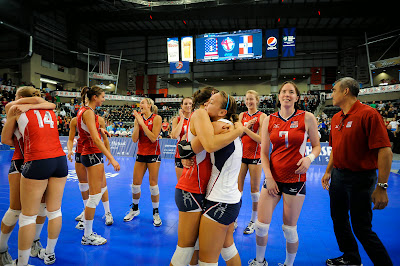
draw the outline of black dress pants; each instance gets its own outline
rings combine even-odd
[[[372,231],[372,210],[371,206],[372,202],[371,196],[375,188],[377,179],[376,170],[372,170],[359,172],[354,172],[347,170],[341,170],[334,168],[331,177],[331,182],[329,191],[330,199],[331,217],[333,221],[334,230],[340,251],[344,253],[345,258],[361,262],[361,258],[358,250],[358,246],[352,231],[363,246],[374,265],[380,265],[391,266],[393,264],[385,248],[375,232]],[[350,210],[351,226],[349,219],[349,212]]]

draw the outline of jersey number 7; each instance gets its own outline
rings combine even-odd
[[[289,131],[279,131],[279,137],[283,137],[284,135],[285,139],[285,147],[288,148],[288,135]]]

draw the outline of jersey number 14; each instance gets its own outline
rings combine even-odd
[[[35,115],[36,114],[38,121],[39,127],[42,128],[44,127],[44,124],[46,124],[50,125],[50,128],[54,128],[54,121],[52,119],[51,115],[49,111],[46,111],[44,116],[42,119],[40,112],[38,110],[34,110]]]

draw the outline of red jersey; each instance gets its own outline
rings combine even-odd
[[[15,150],[13,154],[12,160],[19,160],[24,159],[23,153],[24,145],[23,138],[21,134],[18,129],[16,129],[13,136],[13,141]]]
[[[83,147],[82,138],[78,137],[77,141],[76,150],[75,152],[78,153],[82,153],[83,149]]]
[[[243,152],[243,158],[250,159],[258,159],[260,158],[260,154],[261,148],[260,144],[253,140],[251,137],[246,134],[244,134],[241,138],[242,142]],[[242,122],[243,126],[246,126],[249,121],[255,118],[257,119],[257,120],[250,130],[257,134],[259,133],[260,123],[260,118],[263,113],[261,111],[257,111],[257,112],[252,115],[251,115],[247,112],[243,113]]]
[[[83,121],[83,113],[88,110],[92,110],[94,112],[89,106],[84,106],[79,109],[77,116],[77,125],[79,137],[81,139],[82,143],[82,150],[81,154],[84,155],[97,153],[101,153],[101,152],[96,145],[93,140],[90,134],[89,130]],[[97,131],[98,131],[99,137],[101,140],[100,132],[99,134],[100,128],[100,127],[98,119],[98,115],[95,114],[95,123]]]
[[[182,127],[180,134],[177,139],[177,143],[179,143],[182,139],[183,136],[187,134],[187,130],[189,125],[189,120],[188,118],[184,118],[183,124]],[[176,147],[175,159],[176,158],[180,158],[180,156],[178,151],[178,147]],[[181,122],[180,121],[180,117],[178,117],[178,119],[177,123]]]
[[[199,194],[205,194],[207,187],[211,174],[212,166],[210,156],[211,155],[204,150],[192,158],[194,162],[193,166],[189,168],[183,168],[182,174],[177,183],[176,188],[181,189],[188,192]],[[186,140],[191,141],[195,137],[190,130],[190,118],[188,124],[187,136]]]
[[[387,147],[391,147],[390,142],[385,125],[381,116],[375,109],[367,105],[362,104],[357,100],[345,115],[342,110],[334,115],[331,122],[331,129],[329,145],[332,147],[333,157],[333,163],[335,168],[346,169],[353,171],[363,171],[377,169],[378,152],[379,148]]]
[[[65,155],[60,142],[58,133],[56,116],[53,110],[30,110],[20,115],[18,122],[18,127],[23,137],[24,149],[24,162],[60,157]]]
[[[160,155],[160,149],[158,137],[157,136],[157,140],[154,143],[150,141],[150,140],[146,135],[142,127],[140,125],[139,129],[138,150],[137,154],[140,155]],[[143,113],[142,115],[145,124],[150,131],[152,131],[153,127],[154,119],[157,115],[153,114],[145,120]]]
[[[297,163],[305,154],[307,138],[307,134],[305,128],[305,111],[300,110],[296,110],[294,114],[287,119],[282,118],[278,112],[271,114],[268,127],[268,131],[270,135],[270,139],[272,146],[272,150],[270,156],[270,167],[272,175],[275,181],[285,183],[306,182],[306,174],[294,174],[295,170],[298,169]]]

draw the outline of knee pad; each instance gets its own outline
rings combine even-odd
[[[199,251],[199,239],[197,238],[194,248],[195,251]]]
[[[255,225],[256,235],[260,237],[264,237],[268,235],[268,231],[269,231],[270,224],[266,224],[262,223],[257,220],[255,223]]]
[[[141,185],[136,185],[132,184],[131,188],[132,194],[137,194],[141,192]]]
[[[106,185],[105,187],[101,188],[101,194],[103,195],[106,191],[108,189]]]
[[[101,199],[102,195],[103,194],[99,193],[94,195],[89,195],[89,198],[87,202],[86,206],[90,208],[96,208],[99,203]]]
[[[51,212],[49,212],[47,210],[47,216],[49,221],[58,217],[61,217],[62,215],[61,208],[55,211]]]
[[[259,201],[260,193],[261,192],[254,192],[256,193],[251,193],[251,196],[252,202],[258,202]]]
[[[46,211],[46,203],[40,203],[40,206],[38,216],[45,217],[47,212]]]
[[[175,251],[171,260],[171,264],[174,266],[186,266],[189,264],[194,252],[194,247],[186,247],[184,248],[177,246]]]
[[[89,184],[87,183],[79,183],[79,188],[80,192],[84,192],[89,190]]]
[[[154,185],[156,186],[150,186],[150,191],[152,196],[160,195],[159,194],[159,189],[158,185]]]
[[[20,212],[19,221],[19,226],[20,228],[31,224],[36,224],[36,221],[37,215],[29,216],[24,215],[21,213]]]
[[[296,243],[298,241],[297,226],[292,226],[284,225],[283,223],[282,228],[283,232],[287,242],[290,243]]]
[[[221,254],[222,258],[226,261],[228,261],[234,257],[238,252],[237,248],[236,247],[234,242],[230,247],[224,248],[221,250]]]
[[[4,215],[2,219],[3,224],[10,227],[15,225],[17,222],[19,218],[21,211],[22,210],[14,210],[9,208]]]
[[[216,266],[219,264],[217,263],[209,263],[203,262],[199,260],[199,266]]]

